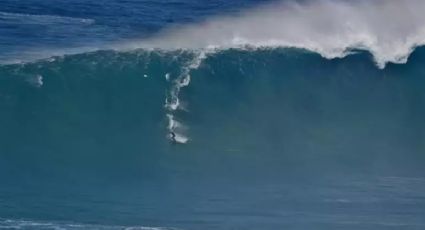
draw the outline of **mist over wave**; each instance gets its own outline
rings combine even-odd
[[[197,230],[355,229],[370,230],[407,229],[425,229],[425,167],[425,64],[425,47],[423,41],[424,3],[419,1],[367,0],[350,1],[337,0],[277,2],[226,16],[221,5],[240,1],[264,3],[264,0],[211,0],[207,2],[192,0],[141,0],[127,1],[105,0],[98,4],[85,0],[74,0],[61,3],[54,0],[28,0],[21,4],[14,0],[2,0],[1,6],[9,5],[13,9],[37,6],[43,9],[55,4],[55,9],[41,12],[1,9],[12,13],[0,14],[0,38],[6,37],[5,43],[0,39],[0,63],[29,60],[23,63],[0,66],[0,229],[119,229],[164,230],[168,229]],[[160,18],[168,18],[173,11],[200,20],[200,5],[221,14],[196,25],[176,20],[181,26],[157,25],[157,29],[169,27],[160,33],[149,32],[129,42],[124,36],[135,27],[120,29],[138,16],[149,23],[162,23],[159,19],[152,20],[153,11]],[[64,9],[69,8],[75,12],[59,12],[56,4]],[[118,21],[108,25],[106,18]],[[106,14],[95,17],[103,9]],[[408,61],[406,65],[391,64]]]
[[[425,2],[420,0],[396,0],[352,1],[320,0],[308,2],[290,1],[273,3],[233,15],[216,17],[199,24],[181,26],[166,29],[160,34],[148,40],[133,43],[127,47],[174,49],[189,49],[218,48],[223,49],[249,46],[250,47],[288,47],[305,49],[319,53],[324,57],[329,58],[344,57],[355,49],[366,50],[372,53],[378,66],[383,68],[387,62],[398,63],[405,63],[415,47],[425,44],[425,13]]]
[[[384,68],[387,63],[406,63],[410,55],[415,48],[425,44],[425,14],[425,2],[420,0],[374,0],[370,1],[362,0],[356,1],[334,0],[302,1],[290,0],[265,4],[261,6],[243,10],[238,13],[219,15],[208,19],[200,23],[182,24],[166,27],[160,32],[143,39],[122,39],[118,41],[99,41],[94,44],[89,44],[70,47],[52,48],[32,48],[26,51],[0,58],[0,63],[7,64],[25,62],[62,55],[89,52],[100,50],[114,50],[127,51],[136,49],[189,50],[206,50],[211,53],[219,49],[240,48],[265,48],[284,47],[304,49],[321,54],[325,58],[341,58],[358,50],[365,50],[371,53],[379,68]],[[71,19],[83,23],[94,23],[89,19]],[[1,13],[0,17],[10,17],[16,15]],[[37,20],[50,19],[46,16],[37,16]]]

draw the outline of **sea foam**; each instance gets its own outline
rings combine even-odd
[[[421,0],[330,0],[302,1],[290,0],[270,3],[262,6],[227,15],[220,15],[207,19],[200,23],[178,25],[166,28],[160,32],[148,38],[116,41],[112,43],[105,43],[99,42],[96,47],[90,46],[44,50],[30,50],[14,57],[0,58],[0,63],[5,64],[19,63],[57,56],[105,50],[127,51],[136,49],[155,50],[192,50],[208,52],[233,48],[243,49],[248,48],[298,48],[318,53],[325,58],[342,58],[356,50],[364,50],[370,52],[379,68],[384,68],[387,63],[406,63],[411,53],[419,46],[425,45],[425,1]]]

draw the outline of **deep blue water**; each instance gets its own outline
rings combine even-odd
[[[127,39],[141,38],[150,36],[161,29],[171,25],[197,22],[205,20],[208,16],[239,11],[245,8],[250,8],[261,3],[270,2],[265,0],[239,0],[231,1],[215,0],[211,1],[177,0],[158,0],[154,1],[142,0],[128,0],[124,1],[116,0],[96,1],[74,0],[67,1],[59,0],[51,0],[43,1],[31,0],[27,1],[3,0],[0,6],[0,61],[6,62],[23,60],[27,60],[29,51],[36,51],[35,58],[44,49],[54,50],[75,47],[93,47],[100,46],[105,43],[121,41]]]
[[[425,229],[425,66],[425,50],[422,46],[414,51],[407,64],[388,64],[383,70],[377,67],[371,54],[363,51],[340,59],[325,59],[318,54],[298,49],[281,48],[247,49],[226,49],[202,56],[199,66],[192,66],[200,58],[198,50],[149,50],[139,49],[128,51],[102,50],[12,64],[7,63],[25,59],[25,55],[50,49],[64,55],[69,47],[99,47],[106,43],[149,37],[174,24],[186,24],[205,20],[209,17],[256,7],[265,1],[98,1],[24,1],[2,0],[0,4],[0,59],[4,64],[0,64],[0,228],[15,229],[236,229],[356,230],[361,229]],[[171,131],[189,140],[184,144],[170,142],[168,136]],[[177,99],[181,105],[175,110],[169,108]],[[187,87],[181,84],[189,75],[191,80]],[[176,124],[170,127],[170,115]]]

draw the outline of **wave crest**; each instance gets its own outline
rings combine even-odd
[[[237,15],[212,18],[203,23],[166,29],[161,34],[150,39],[132,43],[129,47],[171,49],[219,49],[251,47],[285,47],[306,49],[320,54],[326,58],[333,58],[344,57],[355,49],[366,50],[372,53],[377,64],[382,69],[387,62],[398,63],[405,63],[413,50],[417,47],[425,44],[425,13],[425,1],[417,0],[381,0],[367,1],[322,0],[311,2],[279,2],[241,13]]]
[[[361,0],[355,1],[337,0],[300,1],[291,0],[276,2],[235,14],[214,17],[197,24],[174,26],[146,39],[116,42],[112,44],[99,44],[95,47],[84,47],[55,50],[47,50],[24,52],[13,60],[0,58],[0,63],[5,64],[18,63],[67,54],[73,54],[103,50],[127,51],[136,49],[185,50],[208,53],[231,48],[243,49],[272,48],[297,48],[315,52],[328,59],[342,58],[356,50],[364,50],[370,52],[379,68],[384,68],[387,63],[406,63],[410,55],[416,47],[425,45],[425,2],[421,0]],[[36,16],[36,21],[40,19],[50,21],[57,16],[40,15]],[[93,23],[90,19],[77,19],[62,17],[63,20],[74,20],[78,22]],[[13,16],[26,17],[25,15],[18,15],[0,12],[0,18]]]

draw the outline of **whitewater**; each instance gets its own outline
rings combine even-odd
[[[321,54],[324,58],[340,58],[359,50],[365,50],[371,52],[378,67],[383,68],[387,62],[398,63],[405,63],[411,53],[416,47],[424,45],[425,41],[425,27],[422,23],[425,19],[423,12],[425,8],[425,2],[418,0],[390,0],[358,1],[320,0],[318,1],[285,1],[269,3],[264,6],[258,7],[229,15],[216,16],[192,25],[173,25],[146,39],[108,44],[98,44],[99,47],[80,47],[64,49],[62,52],[71,54],[102,49],[124,50],[141,48],[148,49],[174,50],[179,49],[199,50],[199,49],[212,51],[218,49],[241,48],[264,48],[283,47],[304,49]],[[36,56],[35,52],[43,54],[39,57],[53,55],[60,55],[61,51],[38,50],[24,55]],[[93,23],[91,19],[66,18],[61,18],[72,23]],[[36,16],[36,19],[51,19],[51,16]],[[14,63],[18,60],[29,60],[24,57],[15,58]],[[10,17],[10,14],[2,13],[1,17]],[[12,61],[2,60],[7,63]]]
[[[186,0],[69,1],[1,0],[0,5],[0,229],[153,229],[206,230],[229,229],[360,230],[425,229],[425,195],[425,89],[425,23],[425,2],[417,0],[320,0],[316,1],[302,0],[265,1],[261,0],[204,1]]]

